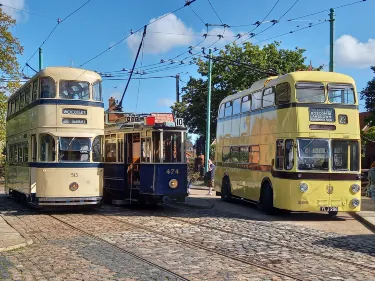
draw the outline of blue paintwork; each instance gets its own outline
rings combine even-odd
[[[141,164],[140,171],[140,187],[141,193],[160,195],[173,196],[182,195],[186,195],[187,191],[187,164],[177,164],[172,163],[168,164]],[[173,189],[169,187],[169,181],[172,179],[176,179],[178,182],[178,187]],[[154,180],[155,178],[154,186],[154,190],[152,189]],[[169,174],[166,172],[169,170]],[[173,175],[171,172],[173,169]],[[176,172],[178,169],[178,175]]]
[[[126,165],[122,163],[105,163],[103,164],[104,168],[104,188],[117,191],[125,191],[125,179],[127,178],[127,174],[125,173],[126,169],[125,167]]]

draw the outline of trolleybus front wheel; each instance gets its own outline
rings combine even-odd
[[[275,214],[275,209],[273,205],[273,191],[269,183],[267,182],[265,183],[264,183],[261,189],[261,192],[259,205],[260,209],[268,215],[272,215]]]

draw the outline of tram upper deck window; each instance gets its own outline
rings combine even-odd
[[[97,101],[101,101],[103,100],[102,97],[102,88],[101,81],[98,81],[93,84],[93,100]]]
[[[55,81],[50,77],[42,77],[44,78],[40,78],[40,97],[43,98],[55,98],[56,96]]]
[[[59,94],[60,98],[65,99],[85,100],[89,100],[90,97],[89,92],[89,83],[84,81],[67,81],[61,80],[59,84]]]
[[[296,98],[298,102],[305,103],[324,103],[326,99],[325,96],[325,91],[324,84],[319,82],[297,82],[295,86],[296,90]]]
[[[59,161],[62,162],[66,161],[75,162],[90,162],[89,152],[90,154],[90,139],[83,137],[59,137]]]
[[[46,134],[42,134],[41,136],[40,134],[40,161],[46,161],[50,162],[55,161],[55,139],[50,135]]]
[[[328,92],[329,102],[332,103],[350,104],[354,104],[355,102],[354,87],[350,84],[335,84],[331,83],[329,84],[328,85]]]
[[[164,153],[163,158],[163,162],[167,163],[176,162],[182,162],[181,155],[182,145],[182,141],[181,132],[164,132],[163,135],[163,151]]]

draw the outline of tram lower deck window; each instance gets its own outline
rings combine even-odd
[[[170,162],[181,162],[181,155],[182,143],[181,132],[164,132],[163,135],[163,150],[164,154],[163,158],[163,162],[167,163]]]

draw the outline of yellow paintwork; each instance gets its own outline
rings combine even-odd
[[[51,135],[57,139],[57,137],[90,137],[91,143],[96,136],[104,136],[104,107],[76,105],[46,104],[39,104],[27,110],[8,120],[6,126],[6,135],[7,146],[24,142],[28,142],[28,158],[23,163],[7,164],[6,173],[6,186],[5,190],[9,195],[9,190],[15,190],[28,195],[34,194],[38,197],[93,197],[102,196],[103,188],[103,168],[43,168],[29,167],[27,162],[32,162],[31,143],[31,135],[35,135],[39,142],[39,135],[47,133]],[[86,81],[90,83],[89,91],[90,97],[89,102],[102,103],[92,99],[93,92],[92,87],[93,83],[101,80],[101,76],[92,71],[81,69],[66,67],[48,67],[39,72],[26,83],[14,94],[8,99],[11,99],[40,77],[50,77],[54,79],[55,83],[56,95],[55,99],[59,100],[59,80],[73,80]],[[65,117],[74,118],[87,118],[87,124],[63,124],[61,119]],[[82,109],[87,110],[87,115],[71,114],[63,114],[63,108],[76,109]],[[69,190],[69,184],[74,181],[78,182],[79,186],[78,190],[73,192]],[[71,173],[78,173],[79,177],[75,178],[71,177]],[[38,144],[37,156],[39,160],[40,148]],[[55,150],[58,151],[58,145],[56,140],[55,146]],[[92,159],[92,151],[89,158]],[[58,156],[54,162],[57,162]]]
[[[360,211],[360,206],[354,209],[349,202],[354,198],[361,199],[360,192],[353,195],[350,191],[350,185],[355,184],[361,185],[360,180],[347,181],[341,180],[293,180],[273,177],[270,170],[276,171],[274,166],[276,139],[294,139],[303,137],[310,138],[342,139],[357,140],[360,148],[360,133],[358,108],[340,108],[334,105],[335,110],[336,122],[319,122],[318,125],[336,125],[336,130],[332,131],[322,130],[310,130],[309,125],[318,123],[309,121],[309,107],[291,107],[273,110],[267,108],[256,114],[242,114],[234,118],[228,117],[223,121],[218,120],[216,140],[216,151],[215,158],[216,164],[214,189],[221,193],[221,184],[225,171],[229,174],[231,182],[231,190],[233,195],[253,201],[259,201],[261,184],[264,179],[269,178],[273,188],[274,202],[274,207],[295,211],[320,211],[320,207],[337,206],[339,211]],[[355,87],[355,81],[350,77],[339,73],[310,71],[302,71],[262,80],[253,84],[251,88],[227,97],[219,105],[264,88],[265,83],[267,88],[285,82],[289,82],[291,86],[291,103],[296,103],[294,84],[299,81],[323,82],[326,86],[327,82],[336,83],[350,83]],[[222,164],[222,149],[226,146],[248,146],[251,145],[260,145],[260,157],[258,170],[240,169],[229,164]],[[344,125],[338,123],[338,114],[346,114],[348,118],[348,124]],[[294,167],[289,171],[281,170],[279,171],[299,173],[296,167],[297,157],[297,151],[294,147]],[[301,182],[306,182],[310,188],[304,194],[298,189]],[[333,193],[328,195],[326,188],[330,184],[333,188]],[[344,173],[360,175],[360,164],[359,160],[359,172],[346,172]],[[331,158],[329,158],[329,173],[338,173],[331,170]],[[358,106],[358,97],[355,89],[356,100],[354,104]],[[301,173],[309,173],[309,171],[301,171]],[[329,104],[327,97],[325,104]]]

